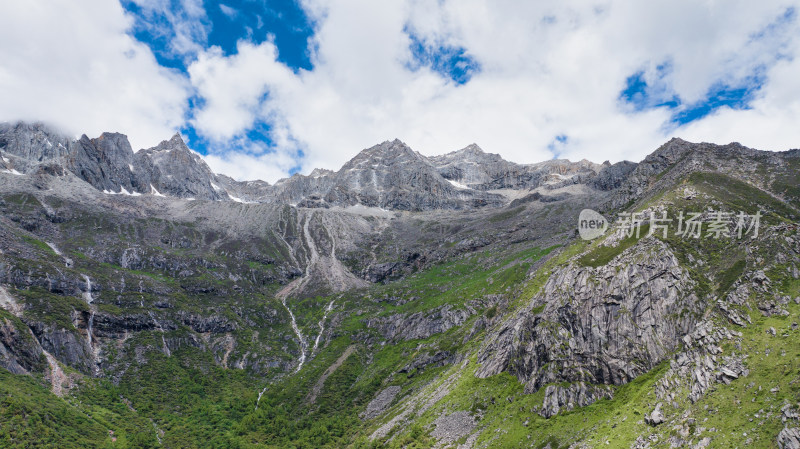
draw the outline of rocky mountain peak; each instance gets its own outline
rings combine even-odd
[[[319,168],[316,168],[312,170],[312,172],[307,176],[314,178],[318,178],[324,176],[330,176],[334,174],[335,172],[331,170]]]
[[[119,133],[113,133],[105,132],[95,139],[88,139],[84,134],[81,138],[81,142],[85,139],[90,140],[99,153],[99,156],[103,157],[124,160],[127,164],[131,163],[134,153],[126,135]]]
[[[131,174],[134,154],[126,136],[118,133],[104,133],[98,138],[90,139],[84,134],[80,139],[70,146],[70,157],[67,163],[71,171],[99,190],[106,192],[120,193],[124,190],[128,192],[135,190]]]
[[[646,157],[641,163],[651,163],[657,161],[661,161],[669,164],[673,163],[679,159],[688,151],[692,150],[696,145],[679,138],[674,137],[662,145],[655,151]]]
[[[378,166],[391,166],[397,164],[407,163],[420,164],[428,164],[427,160],[399,139],[391,141],[385,141],[380,144],[374,146],[363,150],[343,166],[339,172],[350,170],[375,168]]]
[[[502,197],[473,191],[454,184],[443,177],[429,159],[413,150],[398,138],[392,141],[387,141],[364,150],[348,162],[331,177],[331,183],[323,185],[328,192],[319,195],[324,204],[349,206],[359,204],[367,206],[398,210],[458,209],[493,204],[502,204]]]
[[[215,182],[217,177],[204,161],[201,156],[189,149],[180,135],[176,133],[171,139],[160,142],[157,146],[140,151],[136,154],[138,163],[137,167],[141,166],[148,175],[142,178],[143,187],[149,192],[154,189],[160,193],[185,198],[218,200],[229,198],[224,188],[219,185],[220,181]]]
[[[267,183],[242,183],[214,173],[200,155],[190,149],[179,133],[153,147],[134,152],[125,134],[107,132],[94,139],[85,136],[72,141],[41,124],[16,123],[0,125],[0,150],[17,160],[3,160],[3,170],[33,173],[42,162],[55,162],[101,191],[118,194],[166,195],[179,198],[290,204],[313,208],[322,207],[360,205],[402,210],[456,209],[505,204],[504,197],[486,191],[555,188],[576,184],[586,184],[594,188],[608,189],[620,185],[630,171],[628,165],[608,171],[599,183],[590,183],[604,167],[585,160],[575,163],[563,160],[526,165],[506,161],[500,155],[485,152],[475,143],[448,154],[428,157],[421,155],[399,139],[388,140],[363,150],[336,171],[316,169],[306,176],[298,174],[271,185]]]
[[[171,157],[187,157],[194,159],[195,154],[190,150],[178,132],[168,140],[161,141],[157,146],[147,149],[141,150],[141,151],[155,155],[156,154],[167,153],[171,155]]]
[[[463,153],[479,154],[483,154],[485,153],[479,145],[475,143],[471,143],[471,144],[459,151],[465,152]]]
[[[444,154],[444,155],[433,156],[429,158],[437,167],[451,163],[458,162],[469,161],[474,162],[493,161],[504,160],[497,154],[491,153],[487,153],[475,143],[473,143],[459,150]]]
[[[498,161],[503,160],[499,154],[485,152],[479,145],[473,143],[455,152],[448,153],[445,157],[450,156],[449,160],[463,160],[476,162],[493,161]]]
[[[24,170],[29,164],[60,159],[67,155],[71,139],[46,124],[39,122],[32,123],[19,122],[15,123],[0,123],[0,149],[4,154],[20,158],[17,165]]]

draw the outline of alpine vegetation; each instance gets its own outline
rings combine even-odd
[[[134,151],[122,133],[72,139],[40,123],[0,124],[0,445],[5,447],[516,448],[800,447],[800,151],[766,152],[735,144],[718,145],[671,139],[638,163],[552,160],[536,164],[516,164],[472,146],[440,156],[426,157],[397,139],[362,150],[338,170],[296,174],[275,183],[241,182],[215,172],[176,135],[153,148]]]

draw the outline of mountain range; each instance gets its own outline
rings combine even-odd
[[[422,448],[761,447],[800,448],[800,170],[800,150],[776,152],[671,139],[638,163],[553,160],[519,165],[473,146],[428,158],[395,139],[363,150],[336,171],[319,169],[275,182],[239,181],[213,172],[178,134],[154,147],[134,152],[123,133],[74,140],[38,123],[0,123],[0,442],[3,447],[113,447]],[[599,213],[613,226],[596,240],[580,238],[578,216],[586,208]],[[700,232],[688,232],[688,216]]]
[[[135,195],[164,195],[177,198],[264,203],[286,203],[310,208],[360,205],[398,210],[419,211],[441,209],[460,209],[504,205],[507,191],[528,190],[540,187],[557,188],[575,184],[584,184],[603,191],[616,188],[635,165],[629,162],[596,164],[586,161],[572,163],[566,160],[555,160],[537,164],[522,165],[503,160],[499,155],[485,153],[475,144],[445,155],[428,158],[414,151],[399,140],[388,141],[362,151],[336,172],[318,169],[307,176],[298,174],[271,185],[263,181],[238,182],[227,176],[213,173],[200,156],[189,149],[178,134],[154,147],[134,152],[126,136],[118,133],[104,133],[93,140],[83,135],[79,140],[71,140],[41,124],[20,123],[0,125],[0,148],[4,154],[0,169],[25,174],[33,173],[53,165],[65,169],[104,193]]]

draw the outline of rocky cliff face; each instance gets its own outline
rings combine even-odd
[[[214,188],[216,176],[199,156],[188,149],[179,134],[155,147],[134,153],[126,136],[118,133],[103,133],[99,138],[91,139],[84,135],[74,142],[41,124],[19,123],[15,125],[5,124],[0,125],[0,149],[8,160],[8,166],[23,174],[34,173],[43,164],[54,164],[72,172],[98,190],[106,193],[136,195],[140,194],[159,195],[168,195],[180,198],[192,198],[214,200],[229,198],[220,187]]]
[[[155,147],[137,152],[135,156],[136,163],[133,170],[133,174],[142,193],[158,193],[171,195],[183,198],[189,198],[213,200],[230,199],[225,190],[217,184],[216,176],[198,154],[191,151],[184,143],[180,135],[176,134],[169,140],[163,141]]]
[[[599,172],[606,167],[585,160],[575,163],[565,160],[556,160],[533,164],[523,165],[503,160],[498,154],[485,153],[478,145],[473,144],[465,148],[445,155],[429,158],[442,176],[451,181],[480,191],[504,189],[535,189],[539,187],[557,188],[575,184],[585,184],[596,178]],[[616,173],[623,176],[624,170],[617,170]],[[609,182],[600,182],[601,187]]]
[[[5,369],[15,374],[27,374],[33,372],[42,372],[45,367],[42,348],[26,326],[20,321],[8,316],[0,316],[0,367]]]
[[[385,142],[364,150],[337,171],[316,170],[309,176],[296,175],[291,178],[276,183],[274,196],[280,201],[289,202],[304,207],[326,207],[337,206],[344,207],[358,205],[394,210],[414,211],[444,209],[467,209],[501,205],[504,201],[502,196],[489,194],[452,183],[440,175],[430,160],[414,151],[399,140]]]
[[[66,137],[41,124],[15,123],[17,124],[4,123],[0,125],[0,148],[5,153],[16,157],[23,161],[40,162],[52,160],[65,160],[71,153],[69,148],[72,142]]]
[[[779,153],[752,149],[735,142],[725,145],[719,145],[707,143],[691,143],[678,138],[673,138],[633,167],[629,166],[617,168],[628,174],[614,183],[620,187],[614,191],[615,200],[611,203],[616,207],[622,207],[631,203],[642,204],[651,198],[692,173],[703,172],[726,173],[780,197],[788,194],[787,200],[796,198],[797,193],[791,188],[787,188],[787,184],[797,184],[796,174],[800,152],[793,150]]]
[[[334,175],[335,180],[331,189],[324,197],[329,203],[350,205],[359,204],[399,210],[456,209],[502,204],[501,197],[458,187],[446,181],[425,157],[420,155],[398,140],[385,142],[362,152],[343,166],[341,170]]]
[[[476,375],[484,377],[507,371],[517,376],[526,386],[526,391],[533,392],[547,384],[561,382],[586,382],[618,385],[623,384],[652,368],[678,347],[682,337],[693,329],[696,317],[705,308],[695,295],[691,279],[665,244],[653,239],[629,249],[609,264],[597,268],[580,266],[577,261],[553,272],[539,295],[532,301],[530,310],[511,319],[500,328],[479,355],[480,368]]]
[[[317,170],[306,176],[297,174],[272,186],[262,181],[239,182],[223,175],[214,174],[200,156],[188,149],[179,134],[153,148],[133,152],[125,135],[107,132],[94,140],[84,136],[74,142],[41,124],[3,124],[0,128],[0,151],[13,159],[2,160],[2,169],[30,173],[40,170],[40,164],[54,164],[70,171],[100,191],[118,194],[166,195],[181,198],[294,205],[312,208],[348,207],[356,205],[406,211],[474,209],[499,206],[508,202],[504,197],[489,190],[530,190],[539,188],[554,189],[579,184],[598,190],[613,190],[621,184],[635,164],[598,165],[584,160],[576,163],[563,160],[549,161],[538,164],[522,165],[503,160],[499,155],[484,153],[476,144],[449,154],[428,158],[417,153],[399,140],[388,141],[364,150],[337,171]]]

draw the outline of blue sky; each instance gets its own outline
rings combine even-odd
[[[581,1],[395,0],[232,0],[221,3],[196,0],[87,0],[79,6],[65,0],[3,3],[0,13],[0,120],[43,120],[73,134],[118,131],[128,134],[135,148],[150,147],[177,131],[217,170],[241,179],[270,180],[319,167],[335,169],[365,147],[397,137],[424,154],[441,154],[475,143],[516,162],[535,162],[555,157],[601,160],[639,159],[673,136],[722,143],[737,141],[757,148],[779,150],[800,147],[797,123],[800,113],[800,28],[797,1],[728,2],[599,0],[591,5]]]
[[[300,5],[292,0],[255,1],[251,0],[231,0],[224,3],[203,1],[200,5],[206,16],[194,17],[187,11],[186,2],[175,0],[164,2],[165,8],[151,8],[149,2],[137,2],[133,0],[122,0],[121,5],[136,21],[130,32],[138,40],[149,45],[160,65],[185,71],[191,60],[186,57],[184,50],[175,48],[172,44],[177,38],[173,17],[196,21],[199,29],[191,38],[203,49],[213,46],[220,47],[225,55],[236,54],[238,41],[243,39],[259,44],[269,39],[274,41],[280,50],[277,60],[294,69],[312,69],[308,40],[314,33],[312,24]]]

